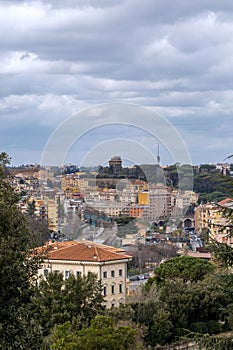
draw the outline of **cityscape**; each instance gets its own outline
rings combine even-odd
[[[160,0],[62,0],[5,0],[0,3],[1,32],[0,37],[0,121],[0,350],[233,350],[233,154],[232,145],[233,109],[232,61],[233,53],[233,5],[228,1],[197,0],[193,2]]]
[[[205,269],[213,271],[213,263],[217,257],[210,246],[213,242],[231,248],[233,243],[231,232],[231,222],[225,212],[233,209],[232,189],[233,185],[233,163],[203,164],[196,166],[179,163],[167,166],[161,166],[159,153],[156,164],[148,164],[124,166],[120,155],[112,157],[106,166],[79,167],[73,163],[60,166],[41,166],[37,164],[28,164],[15,167],[10,165],[5,169],[13,191],[18,194],[17,208],[28,221],[29,231],[33,233],[36,252],[47,251],[37,271],[37,278],[45,280],[57,275],[68,281],[74,276],[79,280],[90,274],[96,275],[101,282],[102,305],[108,310],[130,304],[141,297],[156,276],[156,272],[166,261],[170,263],[175,259],[193,259],[201,262],[199,274],[206,274]],[[184,344],[191,349],[197,349],[197,343],[190,340]],[[178,267],[180,274],[185,265],[182,261],[183,267]],[[190,173],[192,177],[192,191],[190,187]],[[187,265],[189,275],[193,268]],[[2,162],[6,155],[2,152]]]

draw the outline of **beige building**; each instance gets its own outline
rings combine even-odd
[[[195,210],[195,230],[199,233],[200,233],[204,230],[202,229],[207,229],[208,231],[212,211],[216,209],[216,205],[212,203],[209,203],[205,204],[200,204]]]
[[[171,216],[171,190],[169,187],[161,185],[151,185],[149,191],[149,219],[155,220],[154,219],[162,218],[164,219]],[[147,217],[148,213],[147,211],[143,211],[143,217]]]
[[[29,202],[34,202],[34,214],[39,217],[40,217],[44,220],[48,221],[48,228],[53,231],[57,231],[57,223],[58,219],[57,214],[57,202],[54,200],[50,199],[46,199],[31,197]]]
[[[103,287],[103,294],[105,299],[104,303],[108,309],[113,306],[118,306],[125,303],[127,291],[127,263],[131,258],[131,256],[125,254],[124,250],[88,241],[69,241],[67,242],[57,242],[49,244],[47,258],[42,265],[38,273],[41,278],[51,272],[57,271],[63,274],[64,278],[68,278],[70,274],[83,276],[90,272],[97,274],[98,278],[101,282]]]
[[[229,236],[230,231],[227,220],[223,215],[221,208],[228,207],[233,208],[233,202],[231,198],[226,198],[226,199],[218,203],[218,205],[214,203],[202,204],[197,207],[195,211],[195,228],[197,232],[201,233],[204,229],[208,230],[209,236],[212,239],[216,240],[217,242],[224,243],[231,245],[233,244],[233,238]]]

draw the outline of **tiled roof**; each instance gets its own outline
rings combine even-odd
[[[48,259],[53,260],[60,260],[96,262],[112,261],[116,260],[131,259],[131,256],[122,253],[122,250],[112,247],[107,246],[93,242],[87,241],[68,241],[66,242],[56,242],[48,244],[48,251],[47,255]]]
[[[211,259],[211,253],[205,253],[197,252],[193,252],[189,251],[187,255],[193,257],[207,259]]]
[[[231,198],[225,198],[225,199],[219,202],[218,201],[218,205],[223,206],[225,206],[230,203],[233,203],[233,199]]]

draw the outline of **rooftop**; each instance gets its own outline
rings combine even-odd
[[[131,256],[124,254],[122,249],[116,248],[93,242],[89,241],[68,241],[66,242],[50,242],[48,245],[48,249],[47,258],[51,260],[65,260],[74,261],[99,262],[120,260],[131,259]]]

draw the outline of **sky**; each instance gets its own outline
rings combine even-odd
[[[181,0],[79,0],[23,1],[0,1],[0,122],[0,150],[8,153],[12,159],[12,164],[40,163],[46,146],[57,130],[65,130],[64,124],[76,114],[80,125],[89,118],[95,125],[96,106],[119,103],[125,107],[120,118],[122,124],[110,125],[112,108],[96,129],[90,127],[79,137],[79,127],[77,127],[77,141],[72,141],[63,161],[78,164],[84,164],[86,159],[91,158],[92,163],[106,162],[111,156],[123,154],[123,158],[133,162],[148,162],[155,160],[160,143],[161,164],[172,163],[175,158],[171,156],[172,151],[156,132],[151,136],[149,130],[151,125],[146,115],[148,110],[160,116],[177,132],[190,156],[190,162],[194,164],[223,162],[225,158],[233,153],[233,2],[226,0],[197,0],[193,1]],[[128,113],[136,105],[145,109],[145,130],[136,128]],[[129,150],[134,150],[135,155],[140,154],[136,147],[144,150],[138,159],[132,159]],[[132,125],[127,125],[129,118]]]

